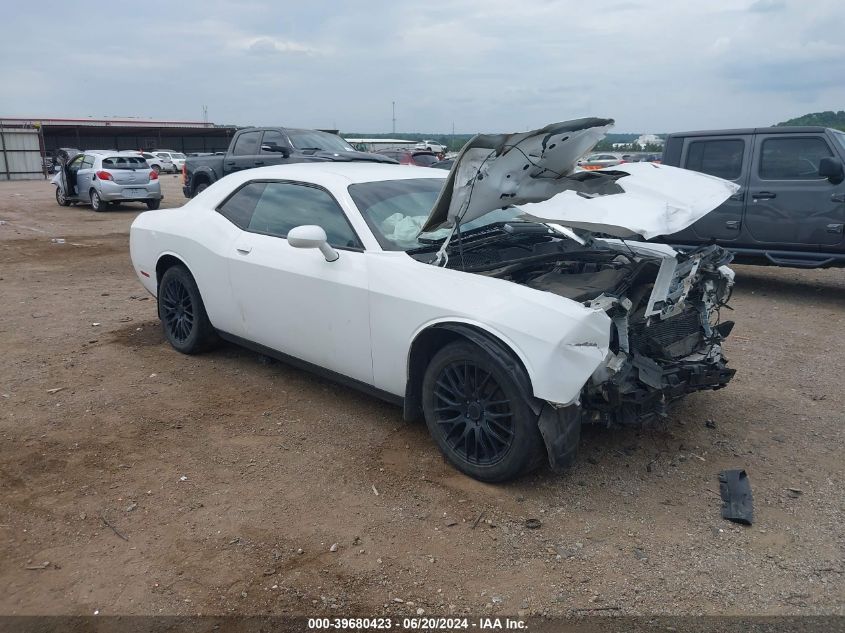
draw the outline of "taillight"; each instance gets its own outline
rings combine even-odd
[[[95,175],[101,180],[113,180],[112,176],[109,172],[100,170],[102,171],[97,171]]]
[[[186,184],[187,180],[187,176],[186,163],[183,163],[182,170],[181,168],[182,181],[182,185]]]
[[[150,172],[149,177],[150,181],[157,180],[159,177],[158,173],[154,170],[150,170]]]

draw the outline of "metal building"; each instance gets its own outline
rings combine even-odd
[[[0,179],[11,180],[45,178],[57,148],[133,150],[167,149],[187,153],[225,151],[237,126],[217,125],[209,122],[106,118],[102,119],[32,118],[0,117]]]

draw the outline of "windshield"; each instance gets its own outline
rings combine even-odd
[[[334,152],[354,151],[353,147],[343,139],[334,134],[312,130],[298,130],[287,132],[290,140],[294,147],[301,150],[312,149]]]
[[[419,178],[353,184],[348,187],[349,193],[383,249],[404,251],[433,246],[428,242],[422,242],[417,239],[420,229],[425,222],[446,180],[439,178]],[[463,232],[493,223],[514,220],[523,214],[516,206],[503,209],[498,209],[461,226]],[[429,240],[445,239],[452,229],[446,228],[424,234],[422,239]]]

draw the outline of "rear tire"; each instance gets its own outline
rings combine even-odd
[[[159,209],[160,205],[160,199],[151,200],[153,199],[146,201],[146,205],[149,210],[155,210]]]
[[[203,182],[199,184],[198,184],[194,190],[194,194],[192,195],[196,196],[203,191],[209,187],[208,183]]]
[[[103,201],[96,189],[91,189],[90,194],[91,208],[96,212],[103,212],[108,208],[108,204]]]
[[[165,337],[174,349],[185,354],[197,354],[211,348],[218,340],[217,334],[209,320],[197,285],[189,271],[183,265],[175,265],[168,269],[163,276],[159,285],[158,296],[158,309]]]
[[[426,423],[433,438],[449,462],[462,472],[481,481],[502,482],[516,478],[543,463],[543,442],[537,423],[537,417],[528,405],[522,389],[506,370],[486,352],[472,343],[459,341],[445,346],[433,357],[426,370],[422,386],[422,400]]]
[[[71,203],[64,194],[60,186],[57,186],[55,194],[56,200],[58,205],[62,206],[67,207],[71,205]]]

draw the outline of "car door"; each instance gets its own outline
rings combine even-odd
[[[237,307],[243,319],[245,338],[266,347],[365,383],[373,384],[369,321],[369,296],[365,257],[361,243],[336,200],[324,189],[309,184],[280,181],[251,181],[233,195],[251,196],[256,201],[243,230],[233,246],[229,261],[229,274]],[[295,249],[287,243],[286,236],[290,229],[306,224],[319,225],[325,230],[330,244],[341,254],[338,260],[329,263],[318,249]]]
[[[93,168],[95,160],[95,156],[85,154],[76,175],[77,188],[79,200],[90,201],[90,191],[92,187],[95,172]]]
[[[746,190],[752,151],[752,134],[719,136],[689,137],[684,140],[680,165],[684,168],[729,180],[739,185],[741,189],[718,207],[686,229],[667,238],[668,243],[697,243],[715,240],[719,243],[734,243],[743,241],[743,215],[746,202]]]
[[[79,189],[77,176],[80,169],[85,158],[85,154],[79,154],[68,163],[65,169],[65,175],[68,189],[65,194],[69,197],[73,197],[78,196]]]
[[[827,179],[819,176],[819,163],[822,158],[835,156],[824,134],[761,134],[757,136],[752,171],[750,179],[746,223],[748,230],[757,244],[787,248],[815,250],[826,245],[838,245],[843,239],[842,204],[835,199],[838,188]]]
[[[260,143],[262,134],[262,130],[253,130],[239,133],[231,153],[224,156],[224,174],[251,168],[256,166],[255,162],[259,159]]]

